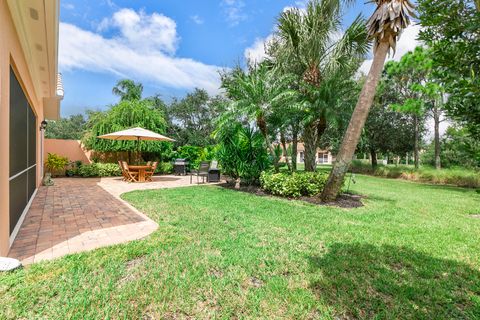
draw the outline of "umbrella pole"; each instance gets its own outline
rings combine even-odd
[[[140,138],[138,135],[137,140],[137,164],[141,163],[140,162]]]

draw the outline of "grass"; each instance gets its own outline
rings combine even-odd
[[[358,176],[352,191],[367,195],[365,207],[349,210],[330,207],[320,207],[301,202],[257,196],[212,186],[132,192],[122,196],[159,223],[160,229],[146,239],[80,254],[71,255],[55,261],[36,264],[19,271],[0,275],[0,319],[28,318],[123,319],[289,318],[294,319],[480,319],[480,220],[471,215],[480,212],[480,195],[473,190],[364,176]]]

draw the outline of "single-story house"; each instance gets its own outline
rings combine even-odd
[[[0,5],[0,110],[0,179],[0,256],[6,256],[41,182],[43,174],[42,156],[45,119],[58,119],[63,90],[58,69],[59,0],[40,1],[36,0],[1,0]]]

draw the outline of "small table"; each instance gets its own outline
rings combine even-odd
[[[129,170],[138,172],[138,178],[137,182],[145,182],[145,172],[153,167],[145,165],[128,165]]]

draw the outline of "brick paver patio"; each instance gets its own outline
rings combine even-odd
[[[40,187],[27,214],[24,222],[10,250],[9,256],[19,259],[24,264],[56,258],[67,254],[90,250],[100,247],[121,243],[145,237],[157,229],[157,224],[118,197],[123,193],[134,190],[153,189],[186,186],[190,185],[188,177],[167,176],[155,177],[153,182],[140,184],[126,183],[119,178],[104,178],[100,179],[92,178],[63,178],[55,179],[55,185],[51,187]]]

